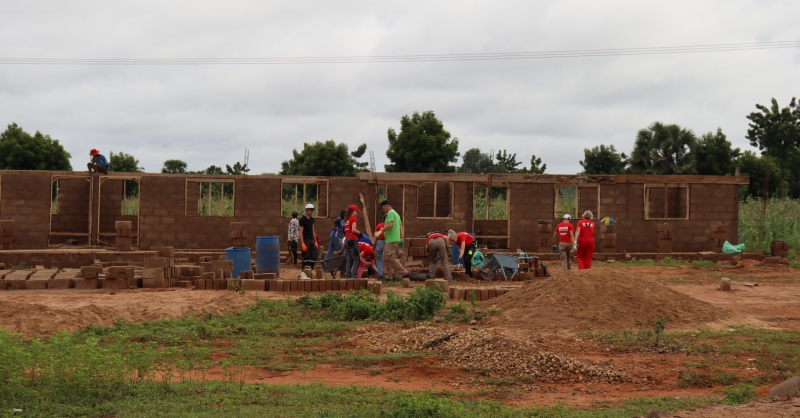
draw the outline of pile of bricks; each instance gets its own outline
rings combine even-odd
[[[177,274],[177,287],[191,288],[197,281],[201,280],[205,271],[204,267],[192,265],[176,265],[175,267]]]
[[[115,224],[116,231],[115,246],[116,251],[130,251],[132,248],[132,221],[116,221]]]
[[[11,245],[14,241],[14,220],[0,220],[0,250],[11,250]]]
[[[535,277],[544,277],[544,270],[540,263],[534,268],[528,263],[519,263],[517,269],[519,273],[510,278],[511,281],[517,281],[530,280]]]
[[[501,296],[511,291],[516,290],[516,287],[482,287],[470,288],[450,287],[447,292],[449,295],[449,299],[457,301],[463,300],[470,303],[473,299],[477,302],[484,301]]]
[[[662,253],[671,253],[673,248],[673,229],[671,224],[665,223],[660,223],[655,226],[656,230],[657,252]]]
[[[411,267],[415,266],[422,267],[430,267],[430,256],[428,255],[426,243],[426,238],[412,238],[410,239],[406,239],[404,243],[406,255],[405,260],[405,267]]]
[[[552,227],[552,220],[541,220],[537,220],[538,246],[537,252],[544,253],[551,252],[553,243],[552,236],[553,232]]]
[[[173,247],[154,247],[150,250],[158,251],[159,256],[153,257],[145,257],[142,275],[142,287],[147,288],[160,288],[173,287],[177,285],[177,269],[174,264],[174,251]]]
[[[105,278],[101,280],[100,288],[117,289],[126,289],[132,286],[136,286],[137,284],[135,280],[135,268],[132,266],[109,266],[105,275]]]
[[[600,223],[601,231],[602,251],[615,252],[617,238],[615,225],[607,225]]]
[[[787,242],[781,241],[771,241],[770,247],[771,251],[771,256],[773,257],[788,258],[789,253],[788,252],[789,248]]]
[[[711,225],[710,239],[710,243],[711,247],[710,250],[718,253],[721,252],[723,244],[727,239],[727,225],[724,223],[716,223]]]
[[[244,247],[248,245],[247,228],[247,222],[231,222],[231,233],[230,235],[231,239],[231,243],[233,247]]]

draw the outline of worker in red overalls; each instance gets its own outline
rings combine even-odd
[[[576,236],[578,245],[577,254],[578,269],[590,269],[595,248],[595,239],[594,235],[595,231],[595,224],[592,220],[593,216],[592,212],[587,210],[583,215],[583,218],[577,222]]]

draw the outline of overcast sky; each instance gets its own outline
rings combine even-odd
[[[164,66],[0,65],[0,123],[15,122],[31,133],[38,130],[60,140],[71,155],[74,169],[84,168],[90,148],[134,154],[149,173],[159,171],[165,159],[183,159],[192,171],[242,160],[245,147],[250,149],[251,173],[275,172],[305,142],[333,139],[354,148],[365,142],[374,151],[380,172],[386,162],[387,128],[399,128],[400,117],[415,111],[433,110],[460,144],[461,153],[470,148],[510,150],[527,166],[532,153],[544,159],[548,173],[578,173],[584,149],[604,143],[630,153],[636,132],[654,121],[683,125],[700,134],[721,127],[735,146],[748,150],[746,114],[775,97],[783,107],[800,92],[800,49],[659,55],[463,62],[274,65]],[[478,53],[648,47],[800,40],[800,0],[650,1],[348,1],[76,1],[0,0],[0,58],[223,58]]]

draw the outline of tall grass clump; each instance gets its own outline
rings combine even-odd
[[[767,254],[770,250],[770,241],[777,240],[788,242],[790,249],[800,249],[800,200],[773,198],[768,200],[766,211],[763,222],[763,236],[762,229],[763,200],[758,198],[752,198],[745,201],[741,201],[739,207],[739,243],[743,243],[748,251],[762,250]]]
[[[446,296],[438,289],[419,286],[407,297],[395,295],[391,290],[387,291],[387,302],[381,302],[377,296],[366,290],[355,291],[343,296],[337,293],[325,294],[318,297],[312,296],[305,296],[299,300],[300,304],[307,307],[328,309],[331,316],[336,319],[347,321],[371,319],[388,322],[429,320],[446,304]]]

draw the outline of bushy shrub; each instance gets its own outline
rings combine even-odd
[[[381,302],[377,296],[366,290],[360,290],[351,292],[345,296],[335,293],[325,294],[319,297],[305,296],[298,302],[303,306],[311,308],[325,308],[329,310],[332,317],[342,320],[358,320],[371,319],[388,322],[426,320],[431,319],[446,303],[446,296],[438,289],[419,286],[408,297],[395,295],[391,290],[387,291],[387,302]]]

